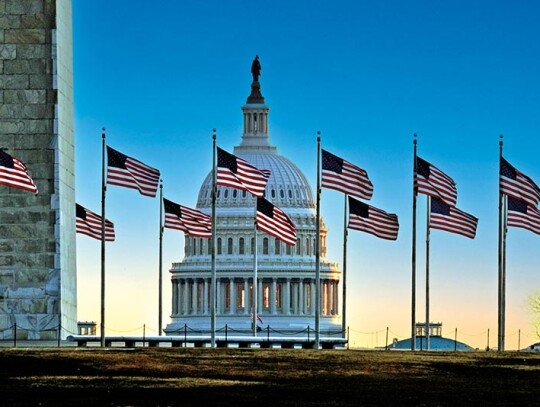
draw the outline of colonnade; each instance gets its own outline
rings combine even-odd
[[[258,278],[257,292],[258,304],[257,308],[260,315],[280,315],[303,316],[315,314],[315,278],[304,278],[284,277],[282,278]],[[204,315],[210,315],[211,278],[176,278],[172,280],[173,302],[172,306],[173,316]],[[216,299],[217,307],[216,311],[217,315],[251,315],[253,300],[253,279],[241,277],[219,277],[216,282],[217,294]],[[339,280],[329,279],[321,279],[321,315],[337,315],[339,300]]]

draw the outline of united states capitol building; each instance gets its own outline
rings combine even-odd
[[[316,206],[313,191],[302,171],[290,160],[278,154],[278,149],[269,142],[269,109],[261,92],[258,76],[254,75],[250,95],[242,109],[244,126],[240,144],[234,148],[234,154],[260,169],[272,170],[265,191],[265,198],[282,209],[296,225],[298,239],[295,246],[290,246],[260,231],[255,239],[254,219],[255,215],[255,199],[250,193],[218,185],[216,204],[216,289],[216,330],[219,335],[227,327],[229,334],[252,335],[255,240],[257,244],[258,280],[256,284],[260,335],[270,332],[274,335],[305,335],[315,327],[316,288],[315,275]],[[194,335],[211,332],[211,240],[186,236],[184,258],[170,269],[172,281],[172,306],[171,321],[165,329],[167,335]],[[343,336],[340,312],[340,271],[337,264],[326,259],[326,228],[321,219],[320,236],[321,245],[320,262],[321,291],[320,296],[320,336],[331,335]],[[211,215],[212,171],[201,185],[196,208]]]

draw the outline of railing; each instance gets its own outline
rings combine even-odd
[[[80,335],[65,328],[60,325],[43,330],[25,329],[16,324],[0,330],[0,346],[7,347],[18,347],[22,341],[25,346],[45,346],[65,346],[69,344],[60,338],[68,335],[79,338],[101,338],[95,335]],[[332,329],[320,330],[319,335],[329,341],[335,340],[347,345],[347,349],[354,348],[388,350],[397,348],[394,343],[404,340],[411,339],[407,336],[398,334],[387,327],[378,331],[364,332],[349,328],[345,330]],[[288,330],[273,328],[269,325],[259,328],[257,336],[253,336],[253,330],[249,328],[237,328],[227,324],[215,330],[216,338],[226,343],[230,342],[232,337],[236,342],[239,338],[253,339],[259,343],[266,341],[310,343],[315,341],[315,332],[312,327]],[[195,337],[204,342],[211,336],[211,330],[191,327],[186,324],[176,331],[167,331],[167,336],[159,336],[159,332],[144,324],[133,329],[123,330],[106,329],[108,337],[115,338],[125,337],[136,338],[145,345],[149,337],[155,342],[171,342],[170,337],[175,337],[174,341],[180,340],[184,343],[189,343]],[[446,341],[452,347],[445,350],[459,351],[461,344],[473,341],[477,344],[471,348],[477,351],[493,351],[492,342],[497,340],[489,329],[476,333],[466,333],[455,328]],[[529,344],[539,343],[540,337],[524,334],[520,328],[515,332],[506,334],[507,339],[512,338],[517,345],[512,348],[517,351],[532,348]],[[40,337],[44,333],[53,333],[54,338],[48,340],[38,339],[23,339],[28,336],[28,332],[37,333]],[[416,350],[421,351],[425,350],[425,338],[417,336],[417,343]]]

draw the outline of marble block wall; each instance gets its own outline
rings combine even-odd
[[[62,338],[76,331],[76,290],[75,203],[73,106],[71,0],[0,0],[0,147],[26,164],[39,190],[39,195],[0,185],[0,338],[9,339],[14,335],[13,324],[17,325],[17,336],[21,339],[56,339],[60,325]]]

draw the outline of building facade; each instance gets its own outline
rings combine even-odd
[[[262,96],[257,74],[252,82],[250,95],[242,108],[244,125],[241,143],[234,148],[233,154],[259,168],[272,171],[265,192],[265,198],[282,209],[296,225],[298,241],[294,247],[254,229],[255,199],[250,193],[218,185],[216,203],[216,293],[216,330],[221,333],[226,325],[231,335],[252,334],[253,290],[257,289],[258,328],[274,335],[304,335],[315,327],[315,254],[316,218],[314,195],[307,179],[295,164],[279,154],[276,147],[270,144],[268,120],[270,110]],[[184,259],[172,265],[172,306],[171,323],[164,329],[168,335],[209,333],[211,321],[210,295],[211,285],[211,240],[186,236]],[[337,265],[326,260],[326,229],[321,219],[320,237],[321,241],[320,270],[321,282],[320,302],[321,306],[320,325],[321,334],[341,335],[341,321],[339,313],[340,271]],[[196,208],[211,215],[212,172],[201,185]],[[257,283],[253,283],[255,250],[257,250]]]
[[[0,147],[26,164],[39,190],[39,195],[0,185],[0,338],[11,338],[16,331],[19,339],[56,339],[59,332],[62,338],[77,331],[76,299],[75,197],[73,115],[71,0],[0,0]]]

